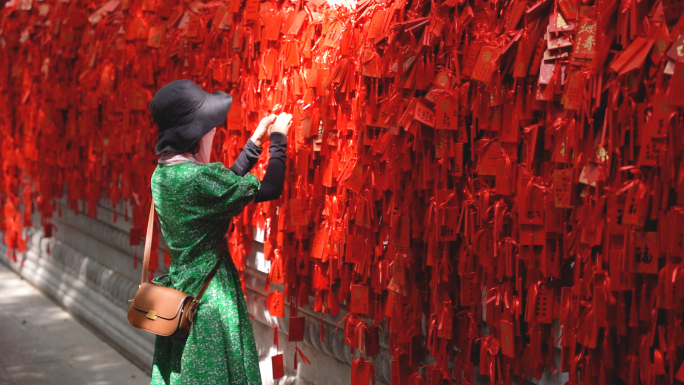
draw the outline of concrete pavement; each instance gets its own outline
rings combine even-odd
[[[142,385],[149,384],[150,377],[134,365],[85,327],[75,320],[64,310],[2,264],[0,264],[0,384],[15,385]]]

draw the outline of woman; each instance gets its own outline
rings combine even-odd
[[[171,260],[170,274],[155,278],[155,283],[195,295],[218,259],[223,257],[225,264],[218,271],[201,299],[190,334],[185,341],[157,336],[153,363],[152,384],[221,384],[260,385],[261,381],[253,333],[237,272],[229,254],[225,237],[232,217],[240,213],[248,203],[277,199],[282,192],[285,168],[286,138],[291,122],[291,114],[270,115],[262,120],[230,170],[219,163],[208,163],[216,126],[223,125],[232,102],[231,96],[219,90],[210,95],[190,80],[178,80],[165,85],[155,95],[149,107],[159,130],[156,152],[160,157],[152,178],[152,194]],[[259,157],[263,138],[267,131],[270,135],[270,159],[264,179],[261,183],[249,172]]]

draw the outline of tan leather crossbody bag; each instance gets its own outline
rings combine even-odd
[[[192,296],[177,290],[147,282],[148,278],[148,269],[151,250],[155,209],[154,203],[152,202],[146,236],[142,272],[141,283],[128,311],[128,322],[133,326],[161,336],[165,336],[177,338],[185,338],[189,333],[198,304],[208,286],[221,264],[222,260],[218,261],[205,280],[196,297]]]

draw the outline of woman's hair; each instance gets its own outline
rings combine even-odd
[[[200,149],[200,142],[198,142],[192,147],[187,151],[192,154],[194,154],[193,155],[198,153]]]
[[[189,148],[186,152],[194,155],[198,153],[200,149],[200,142],[199,142],[193,146],[194,147]],[[167,151],[162,153],[162,154],[169,156],[180,154],[180,152],[171,152]]]

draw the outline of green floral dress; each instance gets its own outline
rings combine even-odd
[[[203,384],[261,385],[257,353],[252,329],[237,271],[229,255],[225,236],[232,217],[240,213],[256,196],[260,183],[251,173],[242,177],[235,174],[220,163],[202,165],[186,162],[175,165],[158,165],[152,177],[152,194],[160,220],[162,233],[167,244],[171,260],[170,273],[153,279],[155,283],[195,295],[220,256],[226,257],[225,267],[220,268],[200,301],[193,326],[187,340],[177,340],[165,337],[156,337],[151,384]]]

